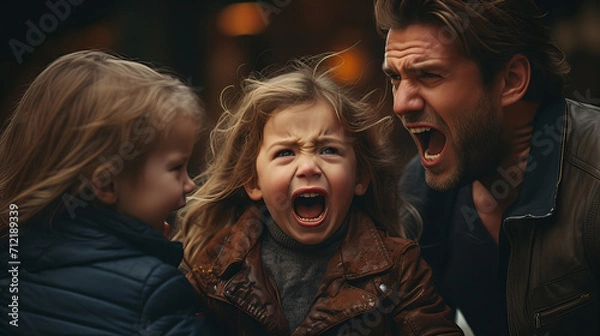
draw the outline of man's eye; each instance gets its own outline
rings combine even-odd
[[[328,155],[335,155],[339,153],[340,152],[336,149],[331,147],[326,147],[321,150],[321,154]]]
[[[176,166],[172,168],[171,167],[171,171],[178,171],[184,168],[185,166],[182,164],[180,164]]]
[[[428,79],[431,78],[440,78],[440,76],[438,74],[426,72],[421,72],[419,75],[420,78]]]
[[[282,157],[293,156],[294,154],[292,150],[286,149],[287,150],[282,150],[277,152],[275,155],[275,157]]]
[[[400,82],[402,78],[399,74],[389,73],[388,76],[389,79],[392,84],[392,85],[396,85]]]
[[[392,86],[392,90],[394,91],[399,87],[401,80],[402,79],[400,75],[391,73],[390,74],[389,72],[388,77]]]

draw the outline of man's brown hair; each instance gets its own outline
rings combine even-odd
[[[531,65],[532,72],[530,85],[524,98],[528,100],[542,100],[545,96],[558,94],[562,91],[564,80],[570,69],[563,52],[551,41],[549,31],[543,22],[543,15],[532,0],[375,0],[375,17],[380,30],[401,29],[414,24],[433,24],[439,26],[438,37],[455,45],[464,56],[476,62],[481,72],[484,85],[489,86],[495,76],[514,55],[521,54],[527,57]]]

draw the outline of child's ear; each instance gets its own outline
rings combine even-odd
[[[255,181],[251,181],[244,184],[244,188],[247,194],[252,200],[257,201],[261,200],[263,197],[262,191],[258,185]]]
[[[506,65],[501,73],[501,86],[502,84],[501,100],[502,106],[508,106],[520,100],[525,94],[529,86],[531,75],[531,70],[529,60],[524,55],[518,54],[513,56]]]
[[[109,169],[104,166],[100,166],[93,172],[91,180],[91,185],[95,195],[98,200],[104,204],[109,205],[115,204],[118,199],[118,183],[116,178],[111,174]]]
[[[361,173],[357,178],[356,184],[355,187],[355,195],[360,196],[364,195],[366,192],[368,188],[370,181],[370,176],[367,175],[369,174]]]

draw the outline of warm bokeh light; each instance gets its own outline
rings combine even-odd
[[[224,8],[219,14],[217,18],[217,25],[220,31],[229,36],[255,35],[261,32],[266,28],[267,24],[261,13],[261,8],[256,2],[244,2],[230,5]]]
[[[367,57],[366,52],[355,46],[354,47],[343,52],[336,57],[330,58],[326,61],[326,66],[334,68],[332,74],[337,80],[348,83],[355,83],[359,81],[367,65]]]

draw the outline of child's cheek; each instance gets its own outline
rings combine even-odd
[[[288,195],[282,192],[276,192],[272,199],[273,201],[272,207],[279,211],[285,210],[288,206],[289,202]]]

